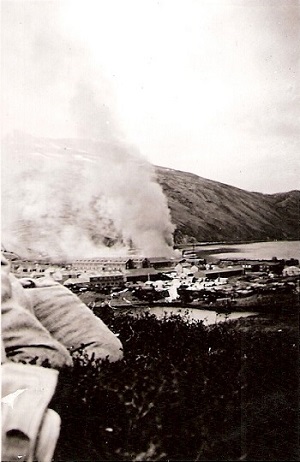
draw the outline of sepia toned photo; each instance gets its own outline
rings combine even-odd
[[[299,461],[300,146],[300,2],[296,0],[1,0],[1,458],[2,462],[203,461]]]

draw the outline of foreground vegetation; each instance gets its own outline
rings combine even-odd
[[[255,460],[299,460],[298,445],[298,318],[291,316],[288,323],[268,318],[231,322],[206,327],[200,322],[188,323],[178,315],[159,321],[153,315],[145,314],[138,318],[107,311],[101,315],[113,331],[118,333],[124,347],[124,360],[113,364],[103,362],[98,364],[85,358],[83,352],[74,353],[74,370],[61,372],[56,395],[51,405],[62,417],[61,435],[56,450],[55,461],[148,461]]]

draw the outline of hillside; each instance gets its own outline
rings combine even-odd
[[[175,243],[198,241],[235,241],[300,239],[300,191],[294,191],[269,195],[255,192],[249,192],[238,188],[200,177],[194,174],[179,171],[160,167],[156,167],[157,178],[167,198],[173,221],[177,228],[175,232]]]
[[[133,146],[118,142],[110,143],[97,140],[38,138],[16,132],[2,141],[2,241],[6,248],[23,255],[49,255],[50,250],[52,258],[63,255],[74,258],[97,254],[114,246],[116,251],[133,247],[141,250],[147,256],[172,255],[174,223],[176,227],[174,234],[174,244],[199,241],[243,241],[300,239],[299,210],[300,190],[270,195],[248,191],[203,178],[193,174],[156,166],[157,179],[162,189],[153,180],[153,168]]]

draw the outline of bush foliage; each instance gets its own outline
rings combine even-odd
[[[287,328],[271,330],[239,328],[237,323],[227,322],[206,327],[200,322],[190,322],[176,315],[159,320],[153,315],[145,314],[137,318],[127,314],[115,316],[110,313],[105,320],[112,330],[119,335],[124,347],[124,359],[116,363],[98,362],[85,358],[84,351],[74,354],[74,369],[61,372],[56,394],[51,406],[58,411],[62,419],[62,428],[55,455],[55,461],[148,461],[255,460],[298,460],[298,337],[295,329]]]

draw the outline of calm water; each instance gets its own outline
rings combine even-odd
[[[214,251],[212,253],[215,258],[238,258],[261,259],[271,259],[276,256],[279,259],[286,259],[295,258],[300,261],[300,241],[277,241],[275,242],[261,242],[246,244],[235,244],[229,245],[225,244],[213,245],[207,245],[198,247],[199,250],[203,249],[207,254],[210,250]],[[220,253],[215,253],[215,251],[220,251]]]
[[[187,320],[193,321],[194,320],[198,321],[202,320],[205,325],[209,325],[213,324],[227,320],[237,319],[238,318],[252,316],[257,316],[257,313],[249,312],[234,312],[226,315],[222,313],[218,314],[214,311],[197,309],[192,309],[178,308],[163,306],[165,307],[151,307],[147,309],[151,314],[155,314],[158,319],[162,319],[166,314],[169,315],[173,314],[178,315],[187,316]]]

